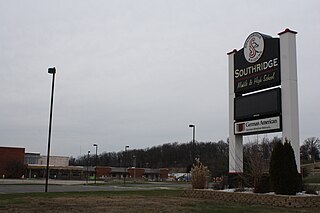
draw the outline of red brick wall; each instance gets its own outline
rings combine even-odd
[[[110,176],[111,170],[111,168],[110,167],[106,167],[98,166],[96,169],[97,174],[97,178],[104,176],[105,177]]]
[[[142,168],[128,168],[129,177],[130,177],[134,178],[134,174],[136,179],[137,178],[140,179],[138,178],[143,178],[143,177],[145,170]]]
[[[24,166],[24,160],[25,148],[20,148],[4,147],[0,147],[0,176],[5,175],[6,177],[13,178],[20,178],[23,173],[24,175],[24,171],[21,172],[15,171],[18,166]]]
[[[168,178],[169,170],[170,169],[163,168],[161,169],[160,170],[160,179],[167,179]]]

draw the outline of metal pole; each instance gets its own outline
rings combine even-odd
[[[53,74],[52,81],[51,99],[50,111],[49,126],[48,140],[47,155],[47,160],[46,175],[45,192],[49,191],[48,190],[48,186],[49,170],[49,162],[50,150],[51,136],[52,122],[53,104],[54,90],[55,76],[56,70],[54,66],[53,68],[49,68],[48,71],[49,74]]]
[[[192,144],[191,159],[191,165],[189,166],[191,166],[190,170],[192,167],[192,165],[195,161],[195,126],[194,124],[190,124],[189,127],[192,128],[193,128],[192,139]],[[186,183],[190,177],[189,171],[189,172],[187,174],[187,178]],[[189,169],[188,167],[188,171]]]
[[[136,169],[136,156],[135,155],[133,156],[134,162],[134,183],[135,183]]]
[[[195,131],[196,127],[194,125],[193,132],[193,143],[195,143]]]
[[[190,160],[194,161],[195,159],[195,125],[194,124],[190,124],[189,127],[192,128],[193,128],[192,141],[192,154],[191,158],[193,158]]]
[[[92,145],[96,147],[96,151],[95,162],[95,166],[96,164],[95,169],[95,185],[96,183],[97,169],[97,153],[98,145],[96,144]]]
[[[129,148],[129,146],[125,146],[124,160],[124,184],[125,186],[126,172],[126,162],[127,152],[127,148]]]
[[[89,163],[90,151],[88,151],[87,160],[87,173],[86,184],[88,184],[89,172]]]
[[[194,154],[194,159],[193,159],[194,161],[197,155],[198,154],[196,149],[195,146],[195,128],[196,128],[194,124],[193,129],[193,140]]]

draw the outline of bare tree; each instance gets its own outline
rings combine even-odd
[[[305,145],[301,145],[300,148],[300,158],[302,162],[307,162],[311,159],[310,158],[308,151],[308,147]]]
[[[245,172],[244,170],[244,175],[253,181],[253,187],[256,188],[260,182],[261,178],[262,177],[264,173],[268,173],[269,163],[269,155],[266,159],[265,156],[265,147],[261,144],[260,144],[256,141],[257,142],[246,144],[244,147],[244,166]]]
[[[305,140],[303,145],[305,146],[305,150],[306,148],[309,155],[310,156],[312,161],[315,162],[315,160],[319,160],[319,156],[320,142],[319,138],[311,137],[310,137]]]

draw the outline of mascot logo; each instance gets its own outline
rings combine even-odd
[[[249,63],[253,63],[259,60],[261,57],[263,53],[264,47],[264,43],[263,36],[260,34],[256,32],[250,34],[246,40],[244,46],[244,54],[245,58]]]

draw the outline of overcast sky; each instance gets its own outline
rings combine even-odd
[[[196,140],[201,141],[213,141],[226,140],[228,136],[228,60],[227,53],[235,48],[241,49],[245,40],[249,34],[256,31],[276,37],[287,27],[297,32],[298,83],[299,95],[300,141],[312,136],[320,137],[319,93],[320,65],[319,55],[320,45],[320,1],[278,0],[259,1],[253,0],[232,1],[168,0],[155,1],[149,0],[80,1],[76,0],[32,1],[0,0],[0,146],[12,146],[25,147],[27,152],[39,152],[46,155],[47,146],[50,98],[52,76],[47,73],[48,66],[57,68],[53,118],[51,155],[79,156],[90,150],[94,152],[93,142],[99,144],[99,152],[122,151],[127,144],[133,149],[145,148],[171,142],[189,142],[192,137],[192,130],[187,126],[192,123],[196,125]]]

